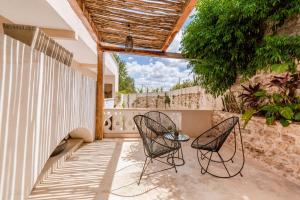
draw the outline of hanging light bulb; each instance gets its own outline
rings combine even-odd
[[[130,34],[131,32],[129,31],[131,31],[130,28],[130,24],[128,24],[129,34],[127,37],[126,38],[125,45],[125,49],[130,50],[134,49],[133,48],[133,38]]]

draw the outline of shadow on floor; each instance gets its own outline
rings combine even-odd
[[[254,200],[261,199],[287,199],[291,200],[296,199],[300,196],[300,187],[270,172],[252,160],[247,160],[246,165],[243,171],[244,177],[237,176],[230,179],[217,179],[207,175],[201,175],[199,166],[196,157],[196,152],[190,148],[190,142],[184,143],[183,147],[186,163],[184,166],[178,168],[178,174],[173,170],[169,170],[148,176],[143,177],[140,185],[136,185],[145,158],[141,141],[137,139],[107,139],[85,145],[76,152],[73,155],[63,166],[55,171],[33,190],[29,199],[35,200],[40,199],[44,200],[51,199],[62,199],[66,200],[70,199],[74,200],[79,199],[90,200],[94,199],[101,200],[121,200],[119,199],[150,200],[158,199],[165,200],[232,199]],[[155,162],[146,169],[150,172],[164,167],[162,163]]]

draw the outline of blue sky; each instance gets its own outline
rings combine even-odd
[[[192,79],[192,75],[190,69],[187,68],[187,63],[185,60],[175,59],[163,58],[144,56],[138,56],[126,54],[119,54],[122,60],[126,61],[127,70],[129,75],[134,78],[136,87],[139,88],[143,87],[145,89],[147,86],[151,91],[151,89],[163,87],[164,90],[167,90],[179,81],[179,78],[181,81],[189,79]],[[180,43],[184,28],[191,22],[191,16],[185,23],[182,28],[178,33],[172,43],[168,49],[168,52],[179,52],[180,47]]]

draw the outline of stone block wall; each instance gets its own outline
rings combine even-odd
[[[124,107],[133,108],[147,108],[170,109],[180,109],[207,110],[211,110],[215,109],[218,110],[222,110],[223,106],[220,98],[215,99],[212,95],[206,94],[202,88],[198,86],[193,87],[185,88],[177,90],[165,92],[156,93],[152,93],[132,94],[122,95],[122,99]],[[169,104],[167,103],[166,98],[169,98]]]
[[[260,117],[253,117],[242,131],[243,142],[245,150],[246,157],[251,157],[263,164],[264,166],[273,171],[277,174],[285,177],[296,184],[300,184],[300,123],[292,123],[287,127],[283,127],[278,123],[270,126],[265,123],[265,119]],[[212,119],[212,124],[214,125],[223,120],[227,118],[232,116],[236,116],[240,117],[240,115],[235,114],[226,112],[218,111],[214,111]],[[244,125],[241,123],[241,127]],[[247,159],[246,162],[247,165]]]
[[[155,108],[162,109],[169,108],[170,106],[170,104],[166,104],[165,101],[165,96],[161,96],[157,95],[159,96],[143,96],[136,98],[136,99],[132,104],[131,106],[135,108]]]
[[[279,92],[278,87],[270,87],[269,83],[272,79],[273,81],[274,76],[279,76],[283,77],[285,76],[287,72],[281,73],[272,72],[268,71],[260,71],[255,75],[248,80],[242,81],[242,79],[238,78],[236,82],[227,92],[227,93],[232,92],[237,102],[237,103],[241,109],[247,109],[243,103],[241,102],[241,98],[239,97],[244,91],[244,90],[241,85],[247,86],[248,88],[249,84],[254,85],[260,83],[261,88],[266,90],[269,93]],[[300,61],[297,61],[297,65],[296,72],[300,72]],[[296,96],[300,96],[300,85],[298,85],[298,89],[296,91]],[[225,110],[230,112],[234,112],[236,111],[230,110]]]
[[[173,107],[182,108],[195,109],[199,109],[200,107],[200,103],[201,93],[190,93],[188,94],[184,94],[172,95],[171,97],[172,101],[171,106]]]
[[[282,35],[293,36],[300,35],[300,14],[297,14],[285,20],[284,24],[280,27],[279,28],[276,33],[278,35]],[[273,32],[269,26],[265,34],[269,35],[273,34]],[[272,25],[271,23],[270,25]]]
[[[249,81],[241,81],[239,78],[236,82],[231,88],[232,91],[242,91],[242,89],[241,85],[245,85],[246,86],[250,83],[254,84],[259,83],[266,89],[268,90],[269,89],[269,85],[268,85],[270,82],[274,77],[275,76],[283,76],[287,73],[286,72],[282,73],[279,73],[267,71],[261,71],[259,72],[248,80]],[[297,61],[296,65],[297,65],[296,71],[299,72],[300,72],[300,61]]]

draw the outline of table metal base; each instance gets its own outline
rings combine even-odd
[[[183,166],[185,164],[185,160],[184,160],[182,148],[179,148],[181,149],[176,152],[172,153],[168,155],[167,162],[172,165],[179,166]],[[178,155],[175,155],[176,154]]]

